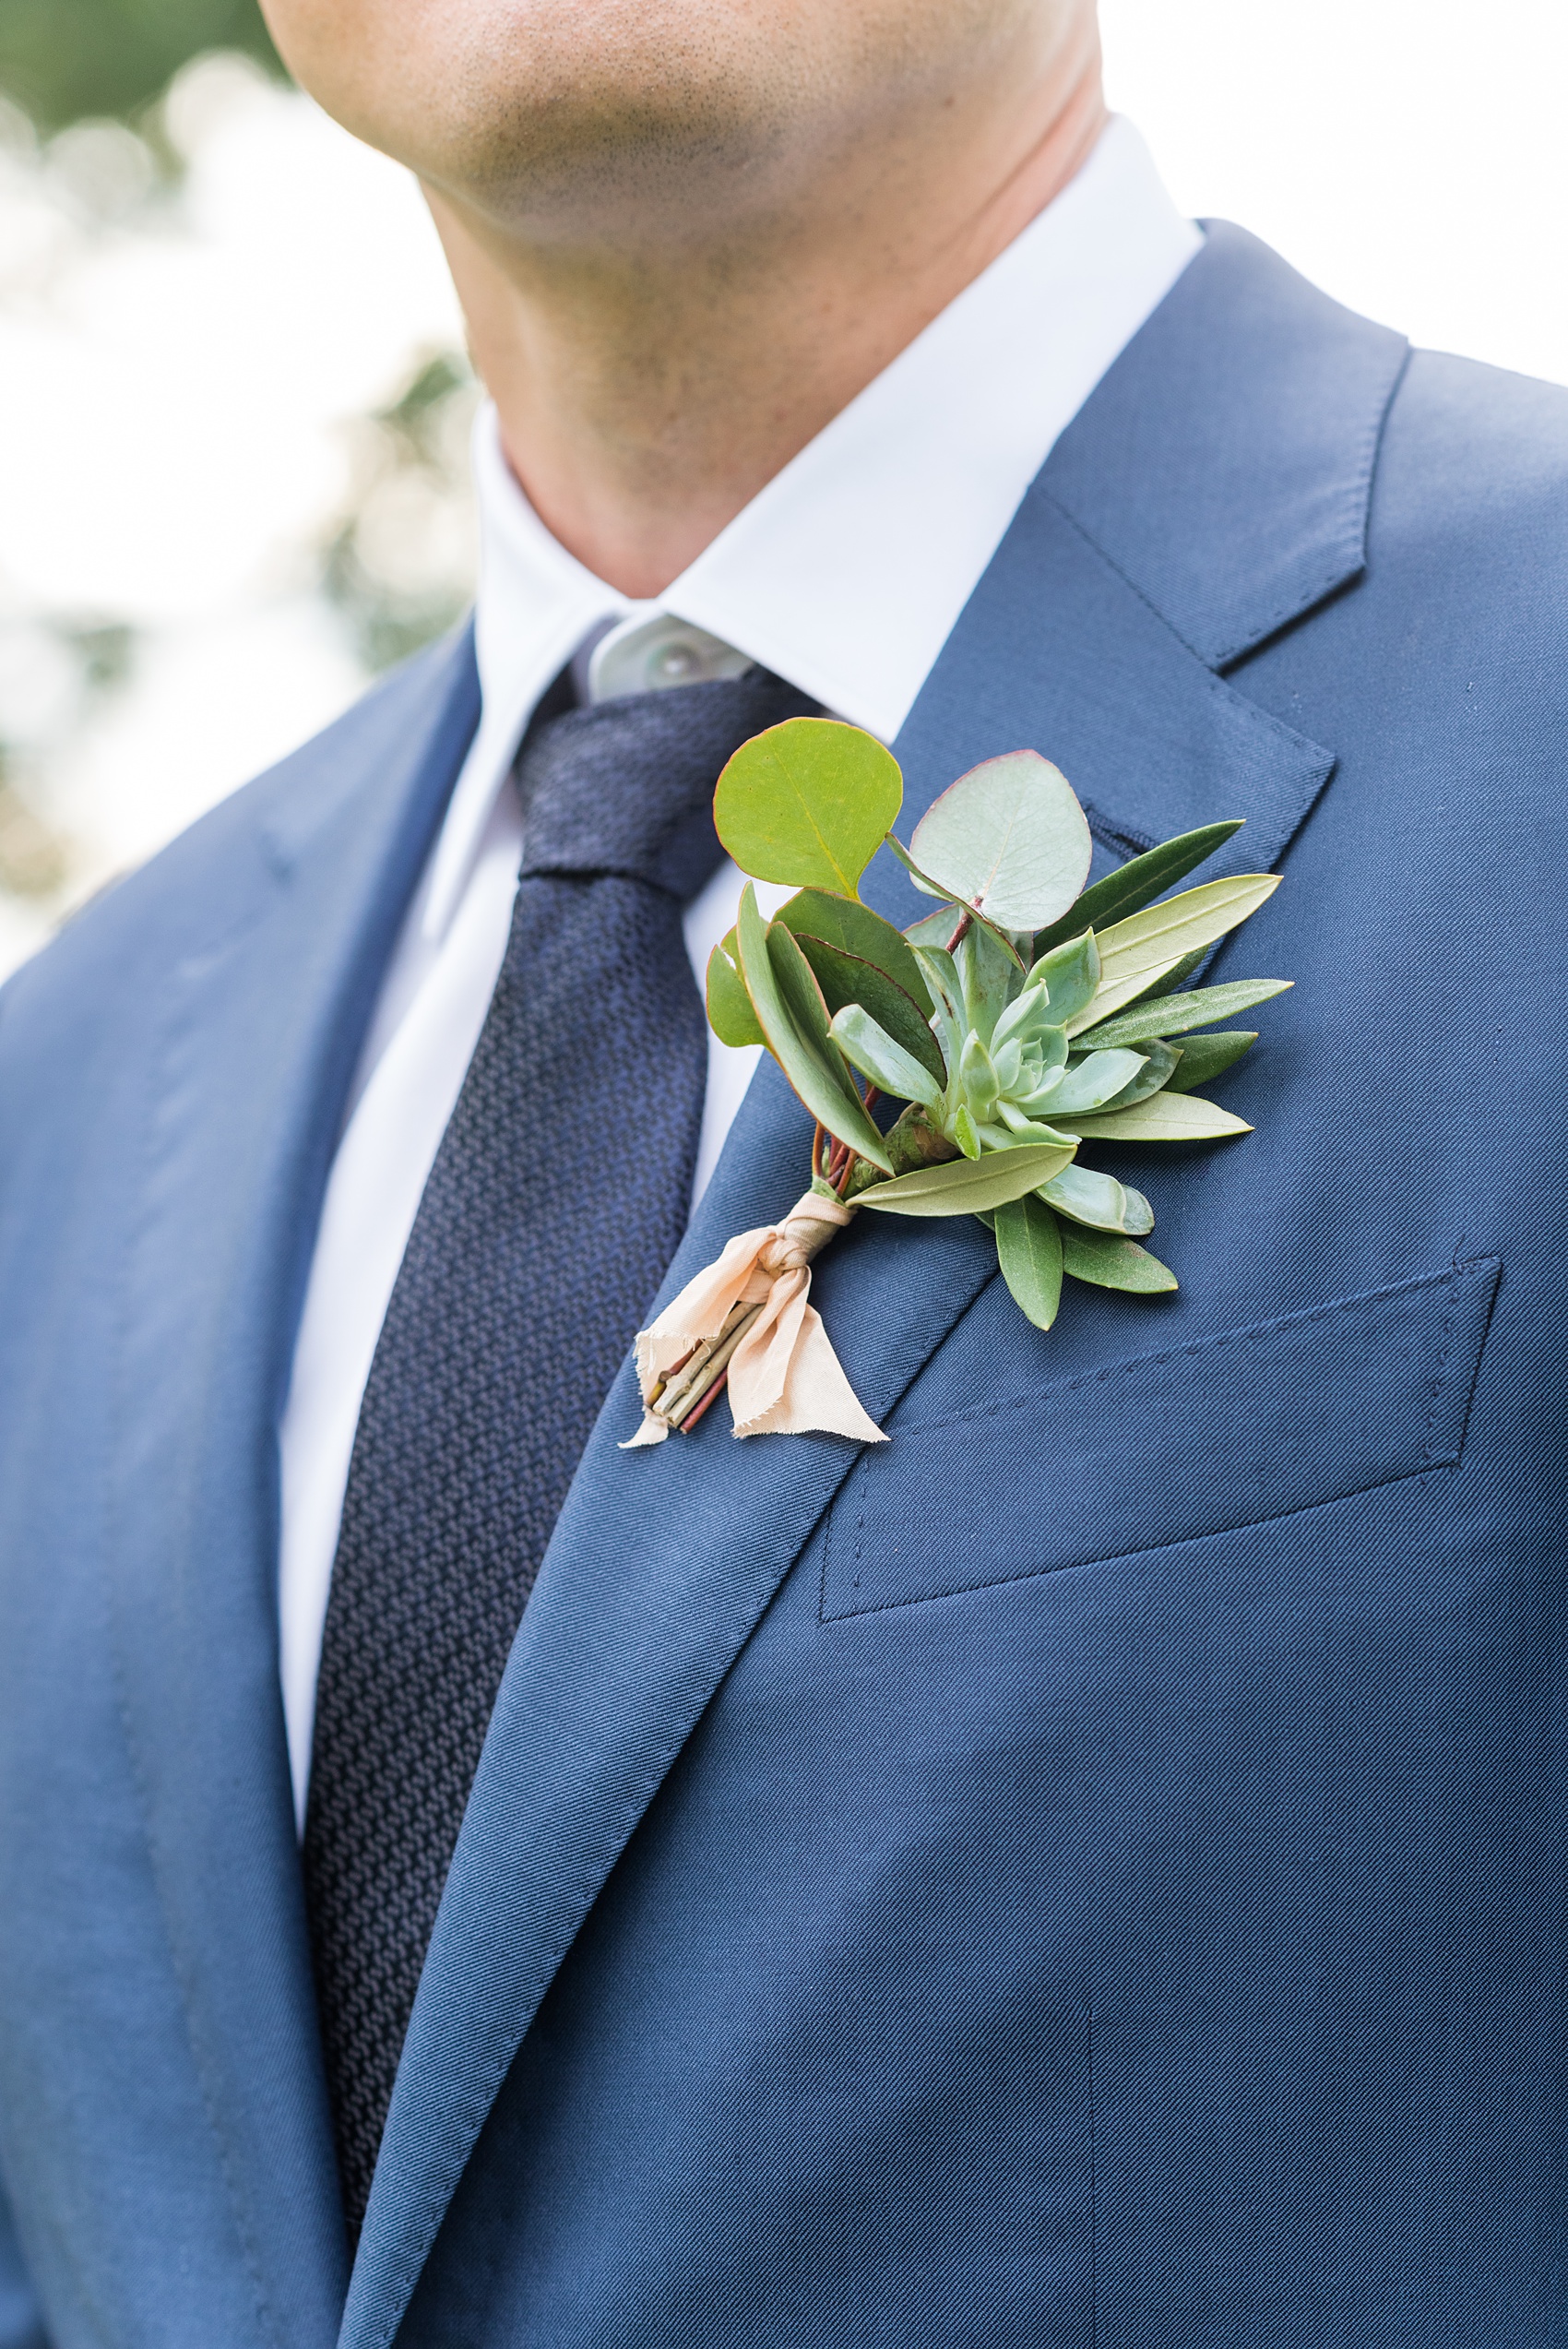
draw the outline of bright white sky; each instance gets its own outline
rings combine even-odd
[[[1568,6],[1561,0],[1101,0],[1110,99],[1144,129],[1177,201],[1194,214],[1220,214],[1253,229],[1335,296],[1406,331],[1414,340],[1568,382]]]
[[[0,733],[33,733],[50,811],[82,844],[82,878],[137,860],[218,796],[332,716],[362,682],[347,644],[310,589],[311,548],[329,529],[348,489],[348,422],[394,395],[422,357],[460,331],[433,234],[408,178],[331,126],[304,101],[208,66],[176,97],[174,131],[193,158],[186,197],[176,218],[94,238],[74,231],[46,167],[0,161]],[[1568,4],[1552,0],[1102,0],[1110,99],[1144,130],[1179,204],[1242,221],[1336,296],[1432,344],[1568,382]],[[47,645],[33,623],[49,614],[130,619],[144,632],[137,681],[84,724],[50,724]],[[0,974],[42,936],[43,911],[0,900]]]

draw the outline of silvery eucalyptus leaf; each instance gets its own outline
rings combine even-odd
[[[984,762],[959,779],[933,802],[913,834],[909,854],[927,879],[1004,929],[1037,931],[1071,907],[1087,876],[1092,847],[1087,823],[1070,786],[1056,768],[1034,751],[1017,751]]]

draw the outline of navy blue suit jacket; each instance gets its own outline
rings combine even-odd
[[[1075,1287],[1049,1337],[1018,1316],[980,1226],[862,1220],[821,1264],[817,1294],[854,1385],[894,1441],[864,1455],[837,1438],[730,1440],[724,1413],[654,1454],[618,1452],[637,1412],[624,1377],[582,1463],[510,1661],[429,1956],[352,2275],[337,2212],[278,1692],[276,1421],[339,1108],[388,948],[476,716],[468,644],[423,656],[76,923],[0,996],[0,2166],[18,2248],[0,2247],[0,2341],[28,2341],[33,2295],[54,2349],[779,2349],[1538,2348],[1568,2335],[1562,1365],[1561,902],[1568,857],[1568,398],[1430,354],[1336,308],[1240,232],[1219,228],[1051,454],[899,738],[910,815],[974,760],[1026,744],[1058,760],[1120,853],[1211,817],[1246,817],[1232,868],[1283,867],[1286,884],[1218,968],[1295,978],[1223,1093],[1258,1129],[1248,1140],[1139,1159],[1181,1293],[1151,1302]],[[766,1069],[739,1119],[669,1286],[799,1191],[809,1129]]]

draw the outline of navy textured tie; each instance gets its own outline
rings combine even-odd
[[[358,1423],[325,1628],[303,1855],[318,2003],[348,2224],[360,2225],[424,1955],[508,1651],[566,1490],[609,1387],[680,1240],[688,1211],[707,1069],[704,1014],[682,940],[682,908],[719,864],[710,798],[719,769],[743,739],[816,706],[765,671],[641,696],[536,721],[517,762],[526,841],[508,946],[484,1027],[425,1188],[378,1342]]]

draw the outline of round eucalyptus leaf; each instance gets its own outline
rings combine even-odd
[[[754,736],[736,752],[719,776],[714,804],[715,825],[722,844],[742,870],[757,879],[826,890],[854,899],[860,878],[897,816],[903,797],[900,769],[890,753],[873,735],[837,721],[792,719]]]
[[[1037,930],[1057,920],[1077,898],[1088,873],[1092,846],[1087,823],[1071,785],[1054,766],[1033,750],[1020,750],[985,761],[961,777],[935,800],[914,831],[909,854],[928,879],[1004,930]]]

